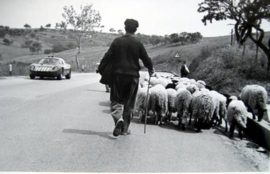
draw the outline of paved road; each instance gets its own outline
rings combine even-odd
[[[28,77],[9,77],[0,79],[0,172],[8,171],[33,172],[243,172],[266,171],[270,169],[259,167],[253,163],[253,156],[248,156],[240,149],[234,145],[240,140],[231,140],[218,129],[205,130],[201,133],[196,133],[191,127],[184,132],[177,129],[176,122],[170,122],[161,127],[151,124],[147,125],[147,134],[143,133],[143,125],[136,118],[131,123],[132,134],[128,136],[121,136],[117,138],[112,137],[113,121],[109,113],[109,94],[105,92],[105,87],[98,83],[99,75],[91,73],[73,74],[71,80],[36,79],[31,81]]]

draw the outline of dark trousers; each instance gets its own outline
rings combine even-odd
[[[138,89],[139,78],[134,76],[118,74],[114,77],[113,83],[111,86],[111,97],[110,95],[111,103],[111,114],[113,118],[115,123],[122,117],[124,121],[124,124],[123,131],[127,131],[130,124],[131,118],[134,108],[135,104],[136,96]]]

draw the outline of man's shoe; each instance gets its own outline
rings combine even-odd
[[[119,136],[121,132],[121,130],[123,126],[124,122],[122,118],[120,118],[117,122],[113,132],[114,137],[115,136]]]

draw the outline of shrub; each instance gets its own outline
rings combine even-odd
[[[44,54],[51,54],[52,53],[52,49],[45,49],[44,52]]]
[[[30,47],[33,42],[32,40],[27,40],[24,42],[25,43],[20,46],[23,48],[30,48]]]
[[[36,36],[36,33],[34,32],[29,35],[33,38],[37,37]]]
[[[10,45],[14,42],[6,38],[3,39],[4,45],[10,46],[8,45]]]
[[[66,45],[66,49],[72,49],[76,48],[76,44],[74,42],[70,42]]]
[[[41,50],[42,47],[41,43],[37,42],[34,42],[29,48],[32,53],[38,52],[37,53]]]
[[[52,51],[55,53],[60,52],[65,50],[65,48],[62,44],[58,43],[59,44],[54,44],[52,48]]]

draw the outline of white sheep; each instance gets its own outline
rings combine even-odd
[[[160,125],[162,125],[162,122],[166,115],[166,113],[168,109],[168,96],[167,91],[163,85],[159,84],[158,84],[151,88],[150,103],[150,108],[149,108],[153,113],[155,120],[155,124],[158,124],[158,121],[160,121]]]
[[[187,86],[186,89],[192,94],[200,89],[196,86],[197,85],[191,84]]]
[[[193,95],[190,106],[190,110],[191,112],[189,124],[191,124],[191,118],[194,117],[195,124],[196,122],[197,124],[197,131],[198,133],[201,129],[203,124],[207,123],[209,127],[210,126],[210,122],[212,118],[214,111],[214,103],[212,97],[208,94],[201,91],[198,91],[193,94]]]
[[[265,112],[267,111],[266,106],[268,98],[267,93],[267,92],[264,87],[263,87],[259,85],[246,85],[242,90],[240,94],[240,97],[241,99],[248,108],[248,111],[252,113],[253,119],[257,118],[255,116],[255,112],[257,109],[258,113],[258,121],[261,121]]]
[[[181,88],[177,90],[177,93],[175,99],[175,106],[177,111],[177,115],[179,119],[178,127],[182,125],[182,130],[185,130],[186,122],[187,124],[187,119],[189,115],[189,109],[192,98],[192,96],[190,92],[186,89],[185,88]]]
[[[167,86],[169,82],[168,81],[166,78],[160,77],[161,78],[157,78],[154,83],[154,85],[156,85],[160,84],[164,86],[165,88]]]
[[[235,128],[236,127],[238,128],[239,136],[240,139],[242,139],[242,133],[243,129],[246,129],[247,118],[248,112],[245,105],[244,105],[243,101],[239,100],[232,100],[229,105],[228,108],[227,119],[230,125],[230,131],[229,129],[230,135],[230,137],[233,138],[233,136]]]
[[[172,114],[172,113],[176,112],[175,101],[175,100],[177,93],[175,89],[168,88],[170,89],[165,89],[167,90],[168,98],[168,110],[166,114],[166,119],[169,119],[170,122]]]
[[[135,111],[136,109],[139,113],[139,120],[143,121],[145,117],[146,113],[145,114],[146,107],[145,109],[146,105],[146,101],[147,95],[148,86],[146,86],[142,88],[139,87],[136,97],[135,107]],[[148,102],[148,109],[149,107],[150,95],[150,91],[149,89]]]
[[[214,119],[218,120],[219,121],[219,125],[221,125],[222,121],[222,117],[224,119],[225,123],[225,132],[227,132],[227,110],[226,106],[227,98],[223,95],[216,91],[212,90],[213,91],[209,91],[209,95],[213,98],[215,110],[211,121],[211,124],[213,124]]]

